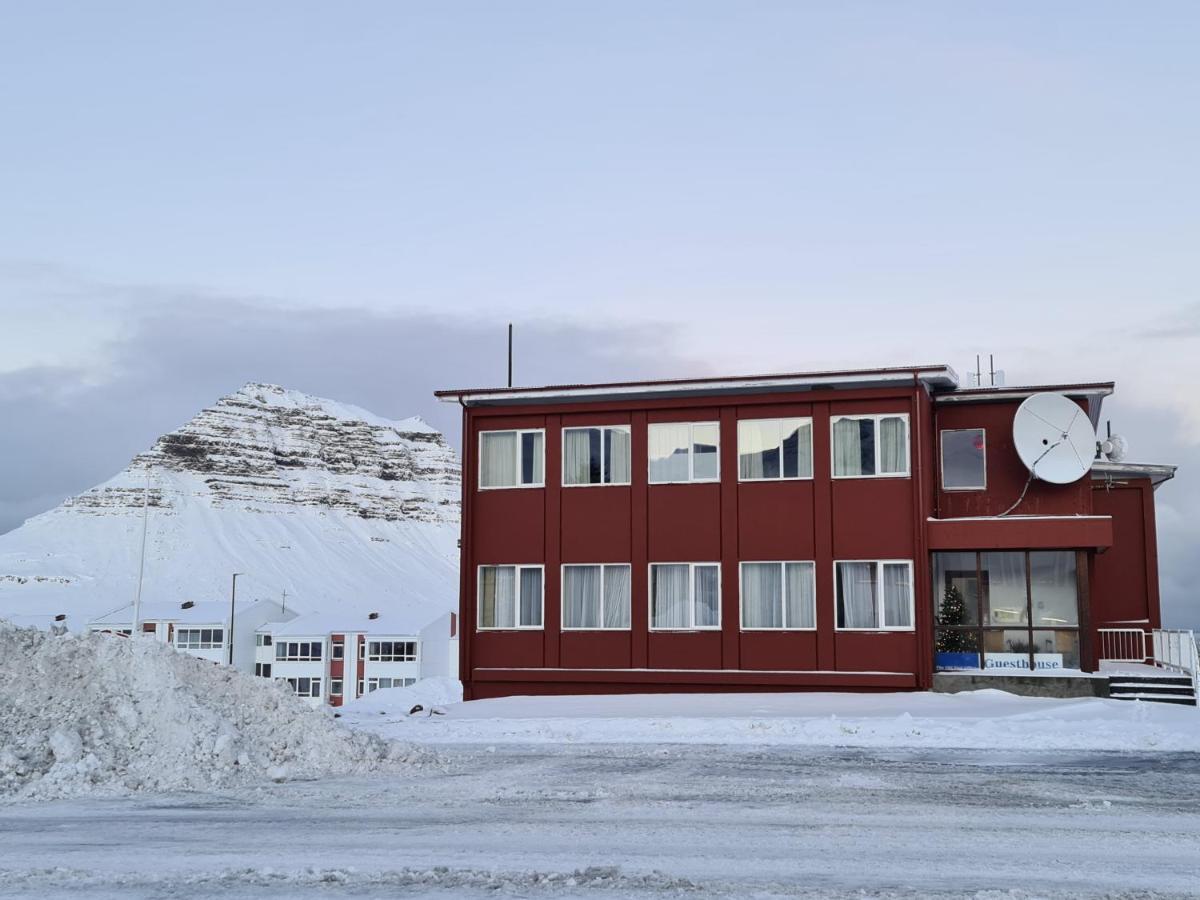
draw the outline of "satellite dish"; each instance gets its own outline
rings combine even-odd
[[[1079,480],[1090,470],[1097,446],[1096,435],[1087,414],[1078,404],[1061,394],[1053,393],[1039,393],[1024,399],[1015,414],[1013,428],[1014,443],[1020,459],[1037,479],[1056,484],[1068,484]]]
[[[1110,462],[1117,463],[1122,461],[1126,456],[1128,452],[1128,444],[1125,438],[1119,434],[1111,435],[1100,443],[1100,451]]]

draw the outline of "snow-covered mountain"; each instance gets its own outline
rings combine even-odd
[[[299,612],[383,610],[394,604],[421,603],[440,611],[456,608],[460,465],[456,455],[440,433],[417,417],[393,422],[362,409],[265,384],[251,383],[202,411],[185,426],[162,437],[118,475],[0,537],[0,617],[67,614],[71,628],[132,601],[136,588],[144,503],[148,509],[143,601],[212,600],[228,597],[231,573],[239,572],[238,599],[282,598]]]

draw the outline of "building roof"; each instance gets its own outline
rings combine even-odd
[[[302,615],[288,622],[269,622],[258,628],[258,632],[269,633],[274,637],[305,637],[347,633],[360,633],[386,635],[419,635],[421,630],[442,617],[448,615],[447,611],[424,605],[411,604],[396,608],[381,610],[377,618],[371,619],[368,613],[360,611],[330,611]]]
[[[919,365],[913,366],[722,377],[505,388],[494,387],[435,391],[435,397],[446,402],[460,402],[466,405],[510,405],[533,401],[544,402],[576,402],[636,397],[644,399],[672,396],[705,395],[720,393],[764,393],[805,391],[835,388],[856,388],[921,383],[933,391],[956,390],[959,384],[958,374],[949,365]]]
[[[224,601],[206,601],[194,602],[189,608],[184,608],[182,602],[160,602],[143,603],[140,610],[141,622],[172,622],[214,624],[224,624],[228,620],[230,605]],[[134,606],[131,604],[90,621],[92,625],[128,626],[132,624]],[[279,605],[269,600],[239,601],[236,610],[239,616],[262,604]]]
[[[1091,471],[1092,479],[1100,479],[1149,478],[1154,487],[1174,477],[1177,467],[1173,465],[1159,464],[1150,464],[1102,461],[1097,461],[1092,464]]]

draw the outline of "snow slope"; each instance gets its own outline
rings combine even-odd
[[[135,791],[206,790],[268,779],[305,778],[384,771],[415,763],[419,756],[398,744],[345,730],[327,713],[313,709],[282,685],[200,660],[149,639],[132,640],[108,634],[55,634],[31,628],[21,629],[0,621],[0,801],[119,794]]]
[[[460,469],[455,453],[438,432],[418,418],[391,422],[359,408],[265,384],[249,384],[204,410],[183,427],[163,437],[115,477],[0,537],[0,617],[67,615],[67,625],[79,630],[89,619],[132,602],[136,582],[144,496],[149,475],[149,511],[144,600],[173,602],[227,598],[231,573],[240,572],[238,597],[280,599],[286,589],[288,606],[304,612],[346,609],[357,613],[416,603],[430,605],[436,613],[456,608]]]
[[[453,695],[440,684],[426,692],[421,682],[406,691],[380,691],[344,708],[344,721],[352,727],[388,737],[430,744],[593,744],[616,745],[690,744],[749,746],[975,749],[1013,751],[1076,750],[1082,751],[1193,752],[1200,748],[1200,711],[1193,707],[1090,698],[1082,699],[1027,698],[993,690],[948,694],[926,693],[738,693],[513,697],[442,705],[443,716],[407,716],[408,710],[426,694],[440,704]]]

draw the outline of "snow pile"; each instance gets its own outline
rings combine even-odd
[[[265,779],[277,780],[361,773],[417,765],[428,755],[374,736],[346,731],[326,713],[309,707],[286,687],[188,656],[160,643],[99,634],[57,635],[0,622],[0,801],[55,798],[93,793],[118,794],[134,791],[202,790]]]
[[[460,680],[447,677],[432,677],[423,679],[408,687],[381,689],[369,693],[358,699],[350,700],[342,707],[341,714],[351,721],[372,716],[407,716],[414,707],[420,705],[426,713],[433,708],[441,709],[447,705],[461,703],[463,698],[463,689]]]
[[[407,707],[386,709],[387,697],[373,699],[374,714],[348,716],[347,725],[367,732],[429,744],[663,744],[778,745],[820,747],[976,749],[1014,751],[1045,750],[1144,751],[1188,752],[1200,747],[1200,711],[1194,707],[1091,698],[1069,699],[1019,697],[996,689],[952,694],[900,692],[865,694],[823,692],[619,695],[512,697],[447,705],[442,716],[406,717]]]

